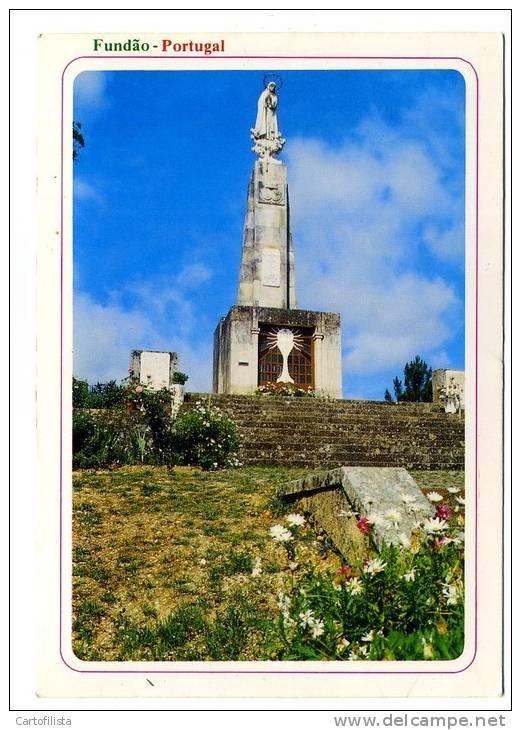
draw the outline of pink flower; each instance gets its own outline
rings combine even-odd
[[[447,538],[443,537],[442,538],[438,538],[434,541],[433,545],[435,550],[441,550],[449,541]]]
[[[436,512],[436,517],[442,520],[449,521],[452,516],[452,511],[446,503],[441,503],[443,504],[438,505]]]
[[[369,533],[371,529],[371,524],[368,519],[368,518],[364,516],[357,520],[357,526],[361,533],[365,535],[369,534]]]
[[[347,565],[342,565],[337,571],[337,575],[343,577],[350,577],[353,573],[351,566]]]

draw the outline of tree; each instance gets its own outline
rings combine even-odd
[[[85,140],[83,135],[81,131],[81,123],[73,121],[73,160],[78,159],[80,150],[82,148],[85,146]]]
[[[404,368],[403,381],[396,376],[393,380],[393,386],[396,402],[432,402],[432,369],[417,355],[414,360],[407,363]],[[385,402],[393,402],[393,398],[387,388],[384,395]]]

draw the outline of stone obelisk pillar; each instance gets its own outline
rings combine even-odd
[[[272,158],[267,156],[256,160],[249,184],[242,251],[238,299],[238,305],[293,309],[297,308],[295,289],[295,278],[293,245],[289,225],[290,221],[286,165]]]
[[[297,309],[293,245],[290,229],[290,211],[286,165],[275,158],[286,143],[278,129],[276,83],[270,82],[259,96],[255,126],[250,130],[254,145],[252,150],[257,156],[249,183],[242,249],[237,305],[232,306],[226,317],[222,317],[214,333],[214,366],[213,389],[215,393],[247,394],[254,393],[259,385],[282,382],[313,389],[328,396],[341,397],[341,383],[340,318],[338,314]]]

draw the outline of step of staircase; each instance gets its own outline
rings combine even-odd
[[[463,417],[445,413],[432,403],[414,403],[390,404],[380,401],[325,400],[303,397],[216,395],[189,393],[182,410],[194,408],[198,402],[210,402],[234,420],[242,437],[239,458],[244,464],[325,467],[348,465],[402,466],[406,468],[460,470],[464,468],[465,421]]]

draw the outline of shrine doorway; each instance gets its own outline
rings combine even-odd
[[[258,385],[261,386],[270,383],[277,383],[284,371],[284,361],[286,357],[286,373],[289,373],[289,381],[285,375],[283,382],[291,382],[298,387],[314,388],[313,337],[314,328],[300,328],[284,326],[260,325],[258,363]]]

